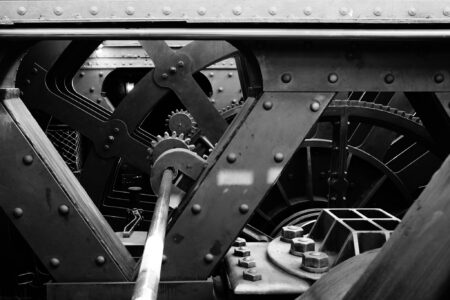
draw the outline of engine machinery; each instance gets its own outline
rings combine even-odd
[[[0,0],[0,224],[1,242],[0,299],[300,299],[446,299],[450,296],[449,207],[450,95],[450,4],[443,0],[274,0],[185,1],[175,0],[77,0],[22,1]]]

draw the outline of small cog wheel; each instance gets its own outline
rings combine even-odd
[[[194,150],[195,146],[190,144],[191,140],[187,137],[185,140],[183,132],[179,135],[174,131],[170,136],[168,132],[164,132],[164,136],[157,135],[157,140],[152,141],[151,145],[153,150],[152,157],[154,162],[160,155],[166,151],[171,149],[180,148],[190,150]]]
[[[181,110],[177,109],[177,110],[171,112],[171,113],[166,120],[167,125],[169,129],[173,132],[184,134],[186,136],[191,136],[197,129],[197,124],[192,116],[189,112],[185,110]]]

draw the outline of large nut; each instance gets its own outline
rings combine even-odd
[[[241,247],[235,248],[234,251],[234,255],[240,257],[245,257],[250,256],[250,249],[246,247],[242,246]]]
[[[243,271],[243,277],[245,280],[254,281],[258,281],[262,279],[262,275],[254,268],[252,268]]]
[[[238,261],[238,265],[241,267],[247,268],[251,268],[256,267],[256,263],[254,259],[252,257],[248,256],[246,257],[240,258]]]
[[[299,237],[301,237],[303,234],[303,230],[301,227],[293,225],[288,225],[290,226],[286,226],[282,227],[281,238],[282,241],[286,242],[291,243],[292,239]]]
[[[243,238],[238,237],[233,243],[234,248],[235,247],[239,247],[246,246],[246,240]]]
[[[311,238],[303,237],[299,237],[301,238],[296,238],[292,239],[290,251],[291,254],[302,257],[304,252],[313,251],[315,250],[315,242]]]
[[[318,273],[322,273],[328,270],[329,264],[329,258],[327,254],[322,252],[314,251],[308,251],[303,254],[303,260],[302,265],[301,267],[305,270],[309,272]]]

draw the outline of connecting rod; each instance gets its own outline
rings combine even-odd
[[[164,243],[167,223],[171,188],[174,175],[173,171],[170,169],[166,169],[163,173],[159,190],[158,198],[156,204],[146,242],[141,262],[138,276],[134,290],[132,300],[157,300],[158,288],[160,280],[161,267],[163,256]]]

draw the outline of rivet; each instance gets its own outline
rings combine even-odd
[[[374,15],[376,16],[380,16],[382,15],[382,11],[380,7],[376,7],[373,12]]]
[[[214,259],[214,255],[210,253],[207,253],[204,257],[204,261],[207,263],[212,263]]]
[[[191,209],[192,213],[197,214],[199,214],[201,211],[202,210],[201,205],[197,204],[194,204]]]
[[[162,79],[166,80],[168,78],[168,74],[167,73],[163,73],[161,76]]]
[[[85,76],[85,72],[80,72],[79,76],[81,77]]]
[[[108,142],[113,143],[115,141],[115,137],[113,135],[109,135],[107,138]]]
[[[99,104],[103,101],[102,100],[101,98],[97,98],[96,101],[97,104]]]
[[[91,15],[95,15],[94,16],[98,14],[99,10],[97,6],[93,6],[91,7],[90,7],[89,11]]]
[[[313,101],[310,106],[310,110],[314,112],[317,112],[320,108],[320,102],[316,101]]]
[[[15,218],[19,218],[23,216],[23,209],[18,207],[16,209],[15,207],[13,211],[13,215]]]
[[[104,145],[103,148],[106,152],[107,151],[110,149],[110,146],[108,145]]]
[[[101,266],[105,264],[106,260],[104,256],[97,256],[95,260],[95,263],[99,266]]]
[[[242,8],[239,6],[235,6],[237,7],[234,7],[232,11],[234,15],[235,15],[237,16],[242,14]]]
[[[445,7],[443,10],[443,15],[448,17],[449,15],[450,17],[450,7]]]
[[[63,14],[63,8],[58,6],[59,7],[55,7],[53,11],[55,15],[59,16]]]
[[[32,67],[32,72],[33,74],[37,74],[38,73],[38,69],[34,67],[33,69]]]
[[[223,92],[224,90],[224,88],[223,87],[219,87],[218,90],[218,92]]]
[[[312,14],[312,8],[308,6],[306,7],[305,7],[303,11],[304,15],[309,16]]]
[[[229,74],[228,72],[228,77],[230,77],[230,79],[233,75],[233,73],[231,71]]]
[[[249,206],[246,204],[241,204],[239,208],[239,210],[242,214],[246,214],[249,210]]]
[[[268,11],[270,15],[274,16],[275,15],[277,14],[277,8],[275,7],[270,7]]]
[[[181,61],[178,61],[177,65],[179,65],[177,66],[181,68],[184,67],[184,61],[180,60]]]
[[[289,83],[292,79],[292,78],[291,74],[287,73],[283,73],[281,77],[282,82],[285,83]]]
[[[118,132],[119,134],[120,130],[118,127],[114,127],[116,128],[113,128],[113,132],[117,134]]]
[[[390,84],[394,82],[395,78],[393,74],[391,73],[389,73],[385,75],[384,79],[385,83]]]
[[[165,264],[167,262],[168,258],[165,254],[163,254],[162,259],[162,264]]]
[[[26,85],[30,85],[31,83],[32,82],[28,79],[27,79],[24,81],[28,84]]]
[[[408,10],[408,14],[411,16],[415,16],[416,14],[416,9],[413,7],[412,7]]]
[[[125,12],[126,14],[131,16],[132,15],[135,13],[135,8],[131,6],[127,6],[129,7],[126,7]]]
[[[234,104],[238,103],[237,102],[237,99],[232,99],[231,103]]]
[[[284,159],[284,155],[280,152],[279,152],[275,154],[274,157],[275,162],[279,163],[283,161]]]
[[[31,165],[33,163],[34,159],[32,155],[25,155],[22,160],[24,161],[22,162],[26,165]]]
[[[440,73],[437,73],[434,77],[434,81],[437,83],[442,83],[444,80],[444,75]]]
[[[347,7],[343,7],[339,9],[339,14],[340,12],[341,16],[346,16],[349,12],[349,11]]]
[[[211,71],[209,74],[209,77],[213,77],[214,75],[213,71],[212,73]]]
[[[103,77],[104,73],[103,75],[103,72],[99,72],[99,77]]]
[[[234,153],[229,153],[227,156],[227,161],[230,163],[234,163],[236,161],[237,157],[238,156]]]
[[[19,8],[18,6],[17,13],[17,14],[22,16],[26,14],[27,10],[25,7],[21,6]]]
[[[94,86],[93,88],[92,86],[89,90],[90,93],[93,93],[95,90]]]
[[[201,16],[205,15],[207,10],[206,9],[205,7],[200,7],[197,11],[197,13]]]
[[[335,73],[330,73],[328,76],[328,81],[331,83],[336,83],[338,80],[338,75]]]
[[[270,101],[266,101],[263,103],[263,107],[265,110],[269,110],[272,109],[273,105],[274,104]]]
[[[51,258],[49,262],[50,266],[54,268],[57,268],[60,264],[60,260],[56,258]]]
[[[166,14],[166,16],[171,14],[172,11],[170,7],[166,6],[164,7],[163,7],[162,11],[165,16]]]
[[[60,205],[58,208],[58,212],[62,215],[68,215],[68,214],[70,210],[68,206],[63,204],[64,205]]]
[[[172,66],[169,68],[169,72],[173,74],[175,74],[177,71],[176,67]]]

